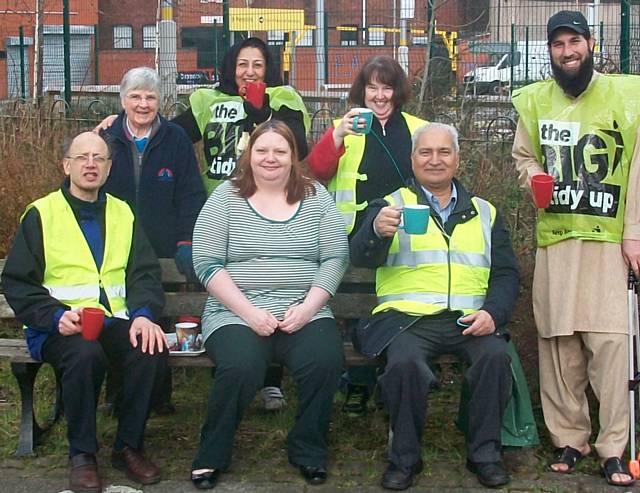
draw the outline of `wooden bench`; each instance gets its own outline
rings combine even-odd
[[[34,412],[34,384],[38,371],[42,363],[31,359],[24,339],[0,339],[0,358],[8,359],[19,387],[21,399],[21,420],[19,440],[16,456],[34,455],[34,449],[50,426],[58,420],[62,412],[61,389],[59,375],[56,375],[56,395],[52,413],[44,425],[38,424]],[[344,277],[338,293],[329,303],[337,319],[358,319],[369,315],[375,303],[374,286],[374,272],[370,270],[350,268]],[[165,289],[166,303],[163,315],[167,317],[177,317],[181,315],[200,315],[207,296],[205,292],[192,290],[197,286],[185,283],[184,277],[178,272],[172,259],[161,259],[163,285]],[[188,358],[175,356],[169,356],[169,364],[173,367],[213,367],[211,360],[205,354]],[[378,365],[380,361],[367,359],[355,351],[350,343],[344,343],[345,361],[347,366],[359,366]],[[0,293],[0,320],[15,320],[15,316],[4,296]],[[4,259],[0,259],[0,272],[4,266]]]

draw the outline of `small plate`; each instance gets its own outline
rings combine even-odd
[[[169,351],[170,355],[177,356],[185,356],[183,357],[197,356],[203,354],[205,351],[205,349],[199,349],[201,350],[191,351]]]
[[[193,351],[171,350],[169,351],[170,355],[179,356],[197,356],[205,352],[204,348],[197,350]],[[166,335],[169,343],[169,347],[177,347],[177,338],[175,333],[167,333]]]

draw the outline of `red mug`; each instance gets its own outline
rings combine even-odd
[[[553,176],[546,174],[538,174],[531,177],[531,191],[532,189],[534,203],[537,208],[546,209],[550,204],[552,199],[554,186],[554,180]]]
[[[256,81],[247,83],[245,87],[246,89],[246,100],[254,107],[258,109],[262,108],[264,104],[264,97],[266,88],[266,84],[264,82]]]
[[[103,310],[99,308],[86,307],[79,312],[80,316],[80,322],[82,330],[82,335],[85,340],[92,341],[98,338],[102,330],[104,323],[104,317],[105,315]]]

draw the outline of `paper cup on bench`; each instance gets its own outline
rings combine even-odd
[[[198,324],[194,322],[179,322],[175,324],[176,336],[179,350],[184,351],[195,351],[200,349],[198,342],[198,335],[199,331]]]

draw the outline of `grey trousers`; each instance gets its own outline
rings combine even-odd
[[[454,354],[468,365],[465,375],[470,390],[469,413],[469,432],[467,438],[467,458],[474,462],[495,462],[501,459],[501,427],[504,411],[511,393],[512,381],[509,358],[506,351],[507,343],[503,337],[492,335],[476,337],[462,335],[462,329],[455,324],[456,316],[425,317],[395,338],[386,350],[387,361],[384,373],[379,379],[383,401],[390,415],[392,438],[389,449],[389,461],[401,467],[408,467],[416,463],[421,457],[421,439],[424,429],[427,411],[427,395],[436,378],[433,371],[433,361],[442,354]]]

